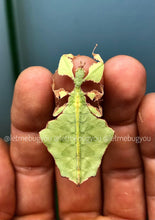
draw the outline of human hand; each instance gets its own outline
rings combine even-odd
[[[154,182],[155,176],[154,160],[155,156],[154,140],[155,128],[155,94],[149,94],[144,97],[146,80],[144,67],[135,59],[127,56],[116,56],[105,63],[104,80],[104,117],[108,123],[115,131],[116,137],[109,146],[104,156],[101,167],[98,171],[96,177],[92,177],[78,187],[66,178],[61,177],[59,172],[55,165],[52,157],[48,152],[45,146],[40,142],[38,132],[45,127],[47,122],[51,119],[52,115],[54,99],[51,87],[52,81],[52,75],[47,69],[40,67],[31,67],[23,71],[16,82],[11,114],[12,123],[11,128],[12,140],[9,154],[6,144],[1,141],[0,144],[0,220],[10,219],[17,220],[48,220],[56,219],[54,208],[54,182],[56,177],[58,194],[60,219],[67,220],[117,220],[122,219],[141,220],[145,220],[147,215],[149,220],[155,220],[155,186]],[[139,144],[133,139],[139,135],[141,138],[148,137]],[[80,61],[77,59],[77,66]]]

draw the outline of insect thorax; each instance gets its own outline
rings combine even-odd
[[[74,81],[75,87],[75,88],[79,88],[81,85],[83,81],[84,76],[85,74],[83,69],[81,68],[80,68],[76,70],[75,75]]]

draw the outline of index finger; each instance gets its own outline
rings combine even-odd
[[[52,74],[46,69],[42,67],[31,67],[22,72],[16,82],[12,106],[11,115],[12,124],[11,127],[11,157],[16,173],[16,193],[17,199],[16,214],[17,219],[48,219],[54,219],[54,201],[53,197],[54,171],[53,161],[50,154],[47,151],[45,146],[41,143],[38,132],[43,128],[44,128],[47,122],[52,117],[53,101],[53,96],[51,87],[52,81]]]

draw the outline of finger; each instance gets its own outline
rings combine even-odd
[[[83,220],[87,219],[91,220],[95,218],[97,216],[101,214],[102,203],[101,190],[100,173],[100,169],[98,172],[96,176],[88,179],[88,180],[79,186],[79,187],[69,180],[65,178],[61,177],[61,176],[58,169],[56,169],[56,175],[58,192],[59,200],[59,211],[60,219],[67,220]]]
[[[54,219],[53,185],[54,175],[53,161],[45,146],[41,142],[39,138],[38,131],[45,127],[47,121],[51,118],[53,106],[53,95],[51,87],[52,81],[52,75],[47,69],[40,67],[30,67],[22,72],[16,83],[15,88],[11,113],[12,124],[11,129],[12,138],[11,147],[11,156],[16,172],[16,181],[17,189],[16,187],[17,196],[16,219]]]
[[[59,214],[61,219],[66,220],[64,219],[69,220],[73,219],[77,220],[88,219],[90,220],[101,214],[102,204],[101,182],[100,179],[100,169],[98,172],[96,176],[96,177],[89,178],[89,179],[78,187],[73,183],[66,178],[61,177],[61,176],[58,169],[56,169],[56,175],[58,192],[59,206]],[[94,60],[88,57],[82,56],[77,56],[73,61],[74,68],[73,69],[73,73],[77,67],[81,66],[81,62],[85,63],[85,69],[87,73],[89,68],[89,67],[94,61]],[[56,88],[64,88],[68,90],[74,89],[73,88],[73,82],[69,81],[66,77],[61,77],[56,74],[55,77]]]
[[[146,95],[146,96],[141,104],[140,109],[139,107],[138,122],[138,128],[140,136],[142,141],[140,144],[141,151],[143,160],[145,175],[145,188],[147,204],[148,216],[149,220],[154,220],[155,218],[155,183],[154,185],[155,177],[155,93],[153,93]]]
[[[104,78],[105,82],[104,85],[105,91],[104,100],[104,117],[108,120],[110,124],[118,125],[129,124],[136,121],[136,116],[137,112],[135,111],[138,107],[141,100],[144,95],[146,87],[146,76],[145,69],[141,63],[137,60],[132,57],[127,56],[123,55],[118,56],[114,57],[109,60],[105,63]]]
[[[9,155],[9,150],[7,144],[3,142],[1,138],[0,140],[0,219],[7,220],[12,219],[15,209],[15,179],[14,172]]]
[[[138,147],[134,139],[137,135],[136,116],[139,104],[145,92],[145,68],[135,59],[128,56],[117,56],[110,59],[105,65],[104,79],[105,83],[104,112],[104,116],[115,132],[115,138],[109,146],[104,157],[102,167],[103,172],[104,194],[104,200],[103,211],[105,216],[113,216],[114,219],[124,218],[125,219],[145,219],[145,205],[143,187],[143,180],[141,159],[139,154]]]

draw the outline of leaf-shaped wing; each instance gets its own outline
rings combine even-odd
[[[98,62],[91,65],[89,69],[88,75],[85,77],[84,81],[88,80],[98,83],[100,82],[103,75],[104,67],[104,63],[100,55],[98,54],[94,54],[96,53],[92,52],[92,54],[95,60],[99,61]],[[98,45],[96,45],[93,51],[95,50],[97,46]]]
[[[72,60],[74,56],[71,54],[65,54],[61,56],[59,63],[58,70],[58,74],[63,76],[66,75],[73,79],[74,81],[74,76],[72,71],[73,65]]]
[[[84,79],[84,81],[88,80],[92,81],[96,83],[99,83],[100,82],[103,75],[104,66],[103,62],[97,62],[99,63],[95,63],[90,66],[88,74]]]

